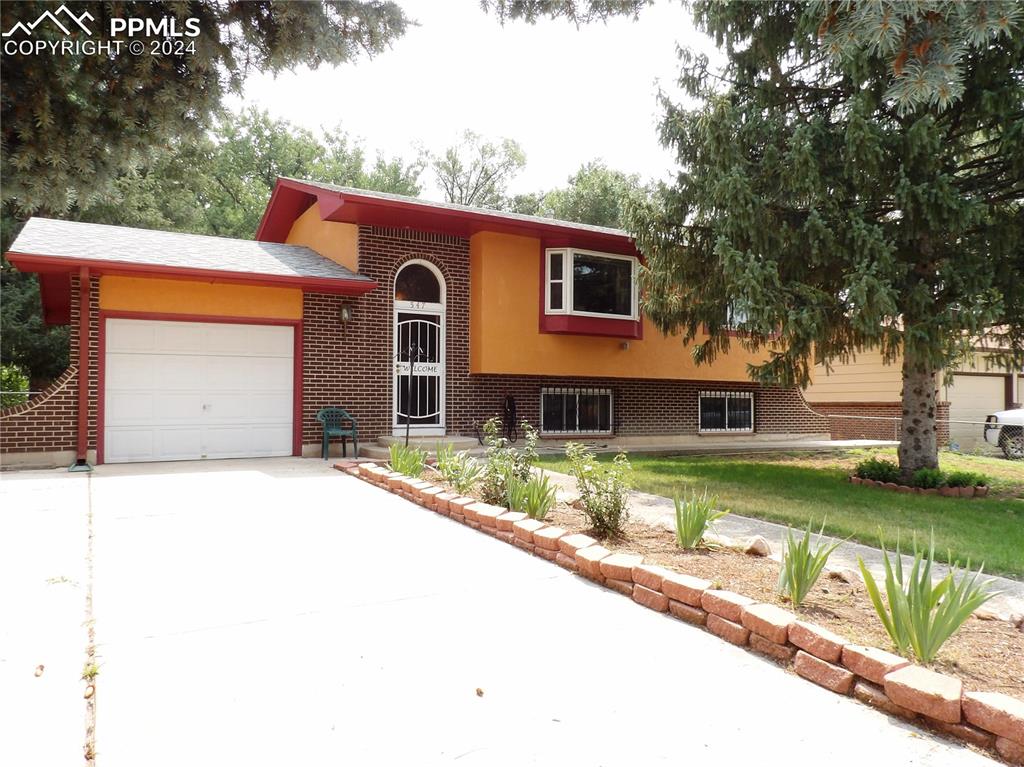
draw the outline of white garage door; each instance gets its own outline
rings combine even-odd
[[[946,396],[950,403],[950,441],[959,445],[961,449],[972,449],[986,446],[982,434],[982,424],[988,414],[1005,409],[1005,378],[1001,376],[969,375],[954,375],[952,384],[946,389]]]
[[[292,455],[294,328],[281,326],[107,319],[105,340],[104,461],[122,462]]]

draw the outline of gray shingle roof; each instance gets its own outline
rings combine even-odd
[[[625,230],[516,213],[487,208],[443,202],[428,201],[416,197],[335,185],[324,182],[285,177],[280,177],[287,180],[331,191],[374,199],[414,204],[428,208],[490,216],[516,223],[546,226],[555,226],[600,234],[632,238]]]
[[[14,252],[37,255],[180,268],[190,268],[278,276],[321,279],[371,280],[340,265],[303,246],[96,224],[33,217],[26,223],[10,248]]]

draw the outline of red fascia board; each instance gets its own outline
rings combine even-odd
[[[371,280],[358,280],[281,275],[275,275],[219,270],[86,259],[8,252],[5,257],[21,271],[47,273],[45,272],[73,271],[87,266],[93,274],[127,276],[146,276],[154,278],[179,279],[221,283],[284,287],[297,287],[317,292],[357,296],[377,288],[378,282]]]
[[[342,193],[287,179],[279,179],[264,215],[257,240],[283,241],[292,223],[315,199],[320,206],[320,215],[323,220],[421,231],[467,237],[485,231],[548,239],[561,238],[575,247],[598,249],[629,255],[640,255],[631,237],[581,229],[568,225],[522,221],[481,212],[457,210],[404,200],[392,200],[354,193]],[[305,204],[298,204],[287,192],[280,189],[301,193]]]

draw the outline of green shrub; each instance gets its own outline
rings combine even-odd
[[[27,375],[18,367],[12,364],[2,364],[0,368],[0,407],[10,407],[24,403],[28,400],[29,382]]]
[[[706,486],[704,490],[699,496],[695,490],[691,490],[689,498],[684,501],[678,497],[674,497],[676,538],[678,546],[685,549],[693,549],[699,546],[705,535],[710,524],[728,514],[729,510],[717,511],[719,499],[718,495],[710,495]]]
[[[600,464],[592,453],[581,444],[569,442],[566,446],[566,457],[570,465],[570,472],[576,479],[583,512],[595,532],[602,537],[620,535],[628,518],[628,496],[631,467],[625,453],[618,453],[611,464]]]
[[[855,475],[861,478],[873,480],[879,482],[898,482],[901,478],[901,473],[899,467],[895,462],[885,459],[869,458],[857,464],[855,471]]]
[[[931,571],[934,558],[934,539],[926,556],[915,548],[915,558],[909,573],[905,576],[898,542],[892,561],[883,541],[882,548],[886,575],[885,580],[887,604],[883,603],[876,580],[859,557],[860,570],[873,605],[888,634],[903,655],[911,653],[922,663],[931,662],[944,642],[958,630],[972,612],[997,594],[989,589],[993,582],[989,579],[979,582],[983,568],[971,573],[968,559],[965,573],[957,580],[952,569],[959,566],[955,561],[946,577],[933,583]]]
[[[983,474],[975,472],[965,471],[954,471],[946,475],[946,485],[950,487],[972,487],[988,484],[988,478]]]
[[[412,477],[418,477],[423,473],[426,457],[426,451],[413,447],[407,447],[399,443],[395,443],[390,446],[390,457],[389,462],[393,471]]]
[[[811,521],[802,539],[798,542],[794,540],[792,530],[787,527],[787,533],[777,588],[778,593],[789,598],[794,606],[800,606],[817,581],[832,552],[840,545],[841,541],[830,544],[823,542],[815,549],[811,548]],[[822,535],[824,528],[824,521],[818,535]]]
[[[913,473],[911,481],[911,486],[927,489],[942,487],[946,480],[945,474],[940,469],[922,468]]]
[[[493,504],[504,504],[507,500],[506,482],[508,477],[512,477],[524,483],[529,480],[532,466],[538,458],[536,449],[538,438],[536,430],[525,421],[521,425],[525,443],[522,449],[515,449],[502,434],[502,423],[500,418],[494,417],[484,423],[484,430],[486,449],[486,461],[480,482],[480,493],[483,501]]]
[[[471,458],[466,450],[455,453],[450,443],[443,446],[438,445],[436,452],[437,456],[436,468],[446,482],[452,486],[459,493],[464,495],[470,491],[480,478],[482,470],[478,462]]]
[[[543,520],[556,503],[556,488],[551,485],[547,475],[542,472],[531,476],[525,487],[525,496],[522,510],[532,519]]]

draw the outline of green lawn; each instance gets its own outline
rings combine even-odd
[[[859,449],[837,453],[801,453],[730,456],[631,456],[637,490],[670,497],[689,487],[707,487],[720,496],[720,505],[739,514],[804,527],[811,519],[817,528],[825,518],[827,533],[878,546],[880,533],[891,548],[898,535],[908,549],[913,535],[925,542],[933,529],[937,551],[964,560],[969,557],[974,566],[984,560],[986,571],[1024,577],[1024,464],[999,459],[943,453],[940,462],[944,470],[963,469],[982,472],[991,477],[992,498],[966,499],[907,495],[879,489],[854,486],[845,481],[853,466],[870,453]],[[556,471],[568,471],[562,456],[543,456],[540,463]],[[889,458],[894,451],[871,451]]]

